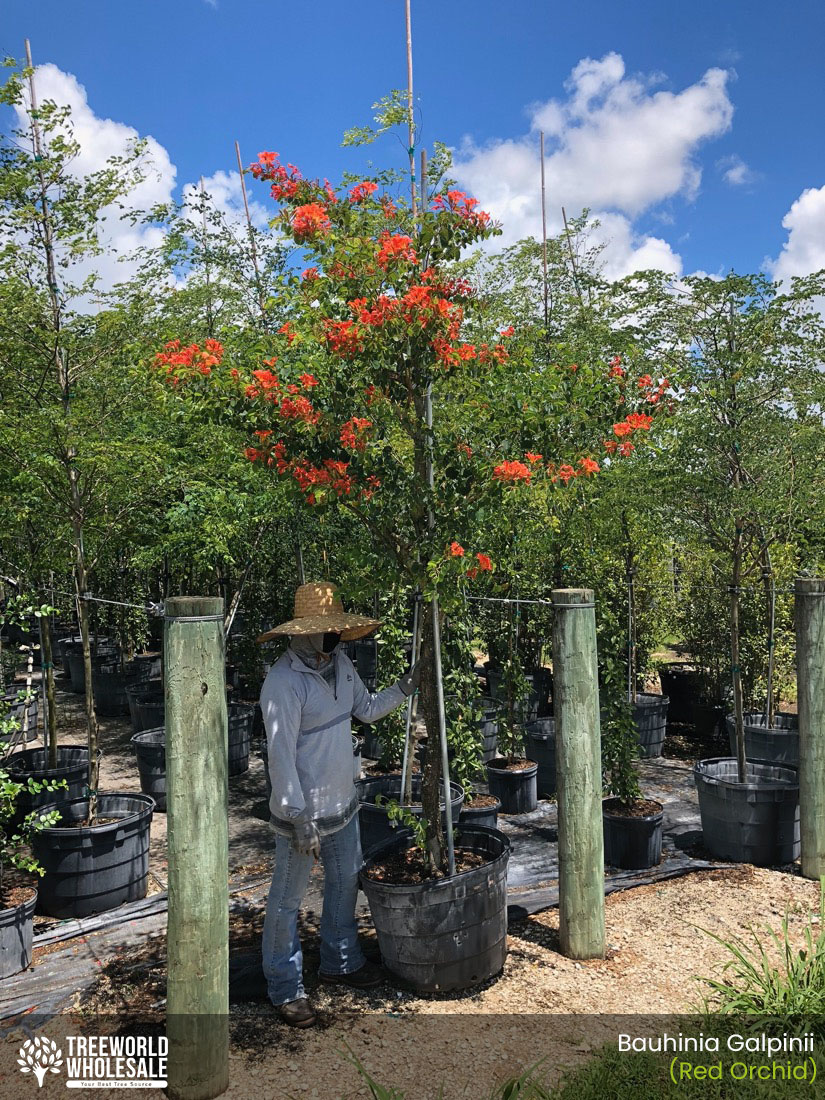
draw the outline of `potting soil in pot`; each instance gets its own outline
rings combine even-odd
[[[446,877],[444,872],[438,871],[431,873],[423,853],[416,849],[407,849],[406,851],[398,852],[368,867],[365,873],[371,880],[395,884],[418,884],[433,880],[442,879]],[[456,847],[454,851],[456,873],[473,869],[483,865],[487,861],[483,855],[473,850]]]

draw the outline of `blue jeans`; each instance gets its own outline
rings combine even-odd
[[[303,957],[297,930],[298,915],[315,857],[298,853],[289,838],[278,834],[276,839],[274,872],[268,896],[262,943],[263,969],[267,982],[269,997],[273,1004],[280,1005],[305,996],[302,972]],[[324,887],[321,923],[320,973],[331,975],[347,974],[358,970],[366,961],[359,945],[355,915],[358,887],[358,874],[362,861],[358,814],[343,828],[321,838],[321,859],[324,869]]]

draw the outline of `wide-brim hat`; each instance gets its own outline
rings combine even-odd
[[[294,618],[258,636],[257,643],[263,643],[277,636],[292,635],[307,635],[331,632],[340,633],[343,641],[353,641],[363,638],[381,626],[381,622],[361,615],[345,612],[335,586],[327,582],[302,584],[296,591],[294,603]]]

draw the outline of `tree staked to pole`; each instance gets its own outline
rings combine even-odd
[[[174,1100],[211,1100],[228,1088],[228,728],[224,662],[224,601],[219,598],[179,597],[166,600],[164,639],[168,854],[168,964],[167,1027],[169,1040],[168,1095]]]
[[[795,585],[799,743],[799,765],[801,852],[802,874],[816,880],[825,874],[825,579],[797,578]]]
[[[602,781],[597,656],[594,593],[588,589],[556,589],[551,593],[554,612],[553,645],[558,821],[560,944],[565,956],[583,959],[605,956],[604,853],[602,814]]]

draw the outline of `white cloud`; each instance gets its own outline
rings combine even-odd
[[[541,233],[540,200],[539,131],[544,131],[546,140],[545,174],[549,232],[560,232],[562,206],[571,216],[587,206],[600,219],[611,243],[605,254],[608,269],[625,273],[629,264],[652,267],[652,262],[674,272],[681,272],[681,260],[664,239],[636,235],[630,219],[673,196],[696,197],[702,177],[695,155],[701,144],[729,130],[734,109],[727,93],[727,72],[710,68],[697,82],[678,92],[652,89],[662,76],[627,77],[622,56],[611,52],[598,60],[587,58],[578,63],[565,85],[567,97],[532,106],[529,133],[520,137],[499,139],[479,147],[468,137],[454,154],[454,174],[504,226],[503,244]]]
[[[766,260],[766,267],[774,280],[783,281],[793,276],[803,276],[825,268],[825,186],[818,188],[808,188],[795,200],[782,222],[783,227],[788,230],[788,236],[778,258]]]
[[[89,104],[86,90],[74,76],[49,63],[37,67],[35,77],[37,97],[40,103],[49,100],[70,108],[73,134],[80,150],[68,168],[77,178],[103,168],[111,157],[123,157],[140,137],[138,131],[127,124],[98,116]],[[127,259],[140,248],[161,244],[163,231],[157,227],[129,223],[120,219],[121,210],[110,209],[100,235],[105,254],[84,261],[75,268],[72,278],[76,283],[93,270],[99,274],[99,287],[105,290],[126,279],[136,271],[136,264]],[[165,147],[152,137],[147,137],[143,163],[145,178],[127,195],[126,204],[134,210],[147,210],[156,205],[172,202],[176,189],[176,169]],[[239,173],[219,170],[204,179],[204,186],[211,202],[225,216],[232,227],[245,233],[246,227]],[[260,228],[266,225],[269,213],[262,204],[251,199],[250,213],[254,224]],[[184,202],[191,203],[201,184],[191,183],[182,188]],[[26,109],[17,108],[18,123],[21,129],[29,127]]]
[[[758,176],[738,155],[731,155],[718,160],[716,167],[722,172],[723,180],[732,186],[746,186],[755,182]]]
[[[219,170],[212,175],[203,179],[203,186],[208,200],[212,207],[225,217],[226,221],[233,227],[240,227],[246,233],[246,219],[239,173]],[[189,216],[200,226],[202,215],[192,210],[199,203],[200,189],[200,181],[186,184],[183,189],[183,202],[187,209]],[[248,196],[251,221],[257,228],[265,228],[272,213],[265,206]]]
[[[590,239],[593,244],[601,243],[605,246],[601,256],[604,276],[609,279],[619,279],[635,271],[650,269],[658,269],[678,276],[683,273],[682,259],[664,239],[634,232],[631,221],[623,215],[612,213],[603,213],[598,216],[600,224],[593,232]]]

